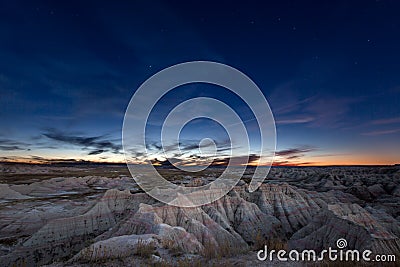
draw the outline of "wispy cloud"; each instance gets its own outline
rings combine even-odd
[[[319,94],[301,98],[296,92],[294,88],[295,84],[290,84],[289,84],[276,88],[270,98],[271,105],[276,119],[276,124],[280,125],[293,124],[304,124],[313,127],[340,128],[346,126],[344,122],[349,120],[348,116],[351,111],[351,105],[365,100],[365,97],[354,98],[344,97],[338,97],[333,95],[323,94]],[[281,97],[284,91],[285,97]]]
[[[351,105],[362,100],[358,99],[350,98],[341,98],[329,96],[324,96],[326,97],[321,97],[311,102],[305,109],[315,119],[311,122],[311,126],[318,127],[324,126],[330,128],[337,128],[345,126],[345,121],[349,121],[342,119],[347,116],[350,110]]]
[[[305,153],[311,152],[316,150],[316,148],[309,146],[302,146],[304,147],[292,148],[282,150],[275,152],[275,154],[276,156],[287,157],[287,158],[292,157],[298,157],[304,154]]]
[[[89,155],[97,155],[106,152],[111,152],[117,154],[121,153],[122,147],[121,145],[105,139],[105,136],[85,136],[69,134],[66,134],[54,129],[49,129],[42,135],[52,140],[76,146],[78,146],[83,150],[90,150]]]
[[[273,166],[305,166],[316,165],[320,163],[318,162],[294,162],[286,160],[282,161],[276,160],[273,162]]]
[[[400,132],[400,128],[398,129],[383,130],[379,130],[367,132],[362,133],[362,135],[367,136],[376,136],[392,134]]]
[[[99,150],[94,150],[88,153],[88,155],[97,155],[107,151],[108,150],[101,149],[97,149]]]
[[[150,142],[146,143],[146,148],[149,150],[158,152],[162,152],[164,148],[165,153],[166,152],[173,152],[177,153],[180,148],[180,152],[185,153],[200,149],[200,141],[202,140],[180,140],[179,143],[170,144],[163,147],[160,142]],[[214,140],[215,144],[217,148],[217,152],[221,152],[226,151],[231,149],[231,144],[229,140],[221,140],[223,141]],[[210,147],[214,145],[212,142],[201,143],[201,148],[205,148]],[[136,151],[132,151],[132,152],[137,153]]]
[[[258,163],[260,156],[255,154],[251,154],[248,156],[240,156],[230,157],[218,158],[213,161],[211,165],[214,166],[227,166],[229,163],[235,166],[236,165],[244,165],[248,164],[250,165]]]
[[[282,91],[278,89],[278,96],[273,96],[275,100],[272,101],[276,102],[281,105],[273,110],[274,114],[279,115],[287,114],[298,111],[303,106],[307,105],[316,99],[316,96],[313,96],[302,99],[296,99],[296,97],[292,96],[292,97],[282,99],[281,94],[282,96]],[[287,90],[283,90],[287,93],[289,91]]]
[[[395,124],[400,123],[400,117],[396,117],[392,118],[389,118],[376,120],[372,121],[372,124],[378,125],[389,124]]]
[[[8,151],[25,150],[29,150],[29,148],[27,148],[29,145],[25,143],[12,140],[6,139],[0,139],[0,150],[4,151]]]
[[[315,164],[315,162],[306,162],[302,159],[306,154],[317,150],[317,148],[311,146],[305,145],[304,146],[300,146],[298,147],[281,150],[275,152],[276,157],[273,164],[276,166],[284,166],[288,165],[295,166],[308,165]]]
[[[350,153],[330,153],[326,154],[321,154],[311,156],[313,157],[318,157],[316,158],[325,157],[333,157],[344,156],[348,156],[352,154]]]
[[[278,119],[276,120],[276,124],[299,124],[306,123],[310,122],[314,120],[314,118],[310,116],[306,116],[308,117],[291,118],[282,119]]]

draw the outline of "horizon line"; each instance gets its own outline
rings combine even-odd
[[[86,165],[84,164],[91,165],[127,165],[130,163],[123,162],[103,162],[80,160],[72,161],[67,161],[59,160],[61,161],[47,162],[40,162],[18,161],[0,161],[0,164],[19,164],[24,165],[22,164],[29,165]],[[400,166],[400,163],[395,163],[393,164],[327,164],[323,165],[323,164],[318,165],[318,164],[313,165],[309,164],[303,164],[299,165],[293,164],[273,164],[269,167],[384,167],[391,167]],[[207,167],[215,167],[219,168],[226,167],[226,165],[212,165]],[[247,165],[246,167],[256,168],[257,167],[268,167],[262,165],[258,166],[252,165]],[[163,168],[167,169],[172,167],[170,166],[152,166],[159,168]],[[139,164],[131,163],[130,164],[141,165],[143,164]]]

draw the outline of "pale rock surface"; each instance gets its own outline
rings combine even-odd
[[[248,193],[244,187],[240,189],[239,194],[245,199],[256,204],[260,209],[264,213],[275,217],[281,222],[283,230],[288,237],[290,235],[304,226],[310,221],[312,217],[320,208],[316,201],[309,196],[307,191],[299,189],[286,183],[272,183],[270,184],[263,184],[260,189],[253,193],[252,194]]]
[[[132,179],[94,176],[78,177],[59,177],[29,184],[0,186],[1,199],[6,203],[2,211],[5,218],[0,224],[0,238],[14,238],[18,241],[15,245],[3,246],[0,261],[4,266],[21,265],[35,266],[50,263],[55,260],[75,256],[69,263],[74,266],[86,262],[104,261],[107,267],[107,260],[134,257],[139,239],[152,243],[160,254],[159,262],[171,258],[170,252],[177,249],[183,252],[185,256],[201,257],[206,247],[216,250],[221,248],[249,250],[256,237],[278,239],[283,243],[289,240],[289,248],[323,250],[330,246],[336,248],[336,239],[345,238],[349,248],[370,249],[375,253],[393,253],[399,250],[399,182],[400,172],[389,168],[376,169],[360,168],[329,168],[301,168],[273,169],[270,174],[275,177],[275,181],[267,180],[255,193],[249,193],[247,186],[243,181],[225,196],[214,202],[201,207],[185,208],[170,206],[158,202],[144,193],[137,193]],[[207,199],[222,189],[212,185],[209,191],[195,193],[199,199]],[[238,255],[237,263],[244,259],[254,265],[258,263],[253,254],[250,258]],[[178,193],[176,203],[191,204],[188,198]],[[25,205],[24,212],[18,218],[13,210]],[[100,199],[86,197],[87,192],[96,192]],[[171,194],[167,189],[156,189],[163,194]],[[73,194],[84,193],[78,202]],[[197,182],[186,181],[188,185],[197,185]],[[12,247],[11,253],[3,252]],[[202,177],[199,182],[207,182]],[[123,192],[117,188],[127,188]]]
[[[11,187],[7,184],[0,184],[0,199],[9,200],[10,200],[29,199],[31,197],[22,194],[10,188]]]
[[[376,198],[386,193],[382,186],[379,184],[375,184],[370,186],[369,185],[368,190],[371,194],[373,196]]]
[[[155,235],[145,234],[147,235],[126,235],[114,237],[109,239],[97,242],[82,250],[69,261],[74,262],[80,261],[87,262],[95,262],[100,260],[127,257],[136,254],[138,249],[138,245],[147,245],[156,247],[159,246],[159,241]]]
[[[306,248],[313,249],[320,251],[329,247],[335,248],[337,239],[345,238],[348,244],[347,249],[354,249],[356,248],[360,250],[369,249],[376,253],[392,253],[395,251],[399,251],[400,247],[399,238],[394,234],[387,230],[384,225],[371,214],[357,204],[337,204],[329,206],[328,210],[323,210],[314,217],[311,223],[294,234],[289,241],[290,248],[300,250]]]

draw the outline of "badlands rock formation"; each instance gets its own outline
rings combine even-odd
[[[399,193],[400,168],[301,168],[273,169],[268,180],[255,193],[249,193],[245,181],[241,183],[225,196],[210,204],[193,208],[183,208],[165,205],[142,193],[130,178],[120,177],[113,178],[88,176],[80,177],[61,177],[25,184],[0,184],[1,209],[0,240],[1,248],[0,261],[2,266],[24,265],[31,266],[50,264],[57,266],[100,263],[104,265],[115,260],[133,259],[146,264],[163,262],[173,265],[181,260],[240,257],[244,259],[263,244],[286,244],[289,249],[314,249],[318,251],[336,246],[336,239],[343,238],[347,239],[349,249],[369,249],[376,253],[396,254],[400,250]],[[151,252],[148,258],[143,257],[144,248]]]

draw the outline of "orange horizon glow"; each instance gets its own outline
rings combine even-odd
[[[375,159],[371,156],[364,156],[363,158],[355,159],[349,156],[340,158],[333,157],[329,160],[320,158],[315,158],[309,157],[294,161],[284,161],[276,158],[272,165],[272,166],[277,167],[281,166],[294,167],[302,167],[335,166],[363,166],[361,165],[370,166],[387,166],[399,164],[400,160],[395,160],[390,158],[382,159]],[[91,159],[91,160],[83,158],[78,159],[74,159],[52,158],[39,160],[26,158],[16,158],[1,160],[1,163],[11,163],[34,164],[55,164],[64,163],[68,164],[79,163],[122,164],[126,164],[126,161],[117,160],[113,161],[100,159],[96,160]],[[254,161],[247,164],[247,166],[253,166],[251,167],[262,166],[269,166],[266,164],[264,164],[257,161]],[[128,162],[131,164],[143,164],[143,162]],[[155,166],[161,166],[161,164],[152,164]],[[224,164],[214,164],[221,166]],[[195,166],[192,162],[190,165]]]

